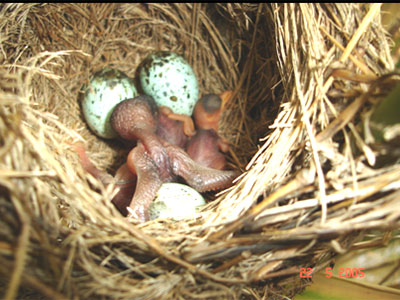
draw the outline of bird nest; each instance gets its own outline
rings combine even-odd
[[[365,116],[399,79],[389,73],[394,67],[389,53],[388,38],[380,23],[379,5],[345,4],[155,4],[2,4],[0,12],[0,58],[2,63],[0,71],[0,294],[6,298],[91,299],[145,299],[256,298],[281,299],[281,295],[292,296],[309,283],[299,276],[300,268],[310,267],[317,271],[331,262],[336,253],[344,252],[361,239],[367,230],[377,229],[383,232],[399,227],[400,184],[400,165],[397,159],[382,159],[389,151],[384,142],[377,150],[364,134]],[[228,164],[243,171],[232,188],[210,197],[215,198],[194,218],[178,221],[160,219],[136,225],[126,220],[110,202],[113,192],[112,186],[106,187],[83,170],[73,146],[78,141],[84,142],[90,158],[99,168],[113,172],[126,157],[127,149],[115,141],[104,141],[92,134],[83,120],[79,104],[83,84],[88,82],[93,73],[106,67],[116,68],[137,79],[137,65],[154,50],[169,50],[183,55],[193,67],[199,81],[200,93],[220,93],[225,90],[234,90],[234,97],[227,105],[220,127],[220,134],[231,142]]]

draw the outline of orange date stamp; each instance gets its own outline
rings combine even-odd
[[[366,268],[339,268],[338,273],[339,274],[337,274],[339,278],[361,278],[365,277],[365,273],[364,270]],[[311,280],[313,273],[313,268],[300,268],[300,278],[310,278]],[[326,278],[330,278],[334,275],[335,275],[331,267],[327,267],[325,270],[325,276]]]

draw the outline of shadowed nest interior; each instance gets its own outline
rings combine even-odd
[[[379,21],[379,5],[343,4],[155,4],[2,4],[0,12],[0,201],[0,295],[6,299],[40,297],[52,299],[125,299],[255,298],[281,299],[281,295],[292,296],[309,283],[298,278],[300,267],[322,268],[331,262],[335,254],[346,251],[370,229],[391,230],[399,226],[399,191],[400,175],[398,158],[386,159],[389,145],[384,144],[376,149],[362,131],[366,113],[400,80],[397,75],[387,75],[394,67],[390,55],[388,38]],[[100,168],[113,172],[126,157],[127,150],[118,141],[104,141],[92,134],[83,120],[79,103],[83,86],[96,71],[109,67],[118,69],[137,81],[137,67],[148,53],[157,50],[169,50],[183,55],[193,67],[199,82],[201,94],[218,93],[231,88],[235,94],[222,119],[220,133],[233,144],[228,159],[231,167],[239,168],[243,173],[232,188],[219,194],[193,219],[180,221],[156,220],[139,225],[128,223],[109,202],[113,192],[112,185],[106,188],[84,171],[72,146],[76,141],[84,141],[91,160]]]

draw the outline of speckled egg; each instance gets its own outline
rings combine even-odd
[[[154,201],[150,204],[149,211],[150,219],[152,220],[158,218],[172,218],[176,220],[179,220],[192,217],[200,207],[204,206],[206,203],[202,195],[192,188],[186,185],[177,183],[164,183],[159,190]]]
[[[110,125],[110,117],[115,106],[122,101],[126,99],[132,98],[138,95],[136,88],[132,79],[123,73],[117,70],[107,68],[93,75],[89,83],[85,88],[85,93],[82,102],[82,109],[85,120],[93,132],[97,135],[103,138],[109,139],[117,137],[118,135]]]
[[[183,114],[191,116],[195,105],[198,99],[199,93],[198,82],[193,70],[187,61],[181,56],[173,52],[162,51],[149,54],[142,64],[140,71],[140,81],[144,92],[153,97],[159,106],[168,106],[174,113]]]

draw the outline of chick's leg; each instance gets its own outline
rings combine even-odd
[[[191,159],[187,153],[182,149],[174,145],[167,145],[166,149],[171,161],[172,169],[175,175],[180,176],[191,186],[200,192],[203,192],[222,189],[230,187],[233,180],[240,174],[236,171],[226,171],[218,170],[202,166]]]
[[[154,199],[159,189],[164,181],[160,177],[158,174],[158,169],[155,163],[147,153],[142,143],[138,143],[137,147],[131,150],[127,159],[127,164],[131,172],[137,173],[137,182],[136,191],[128,208],[128,217],[133,217],[142,222],[149,221],[149,213],[148,211],[150,204]]]

